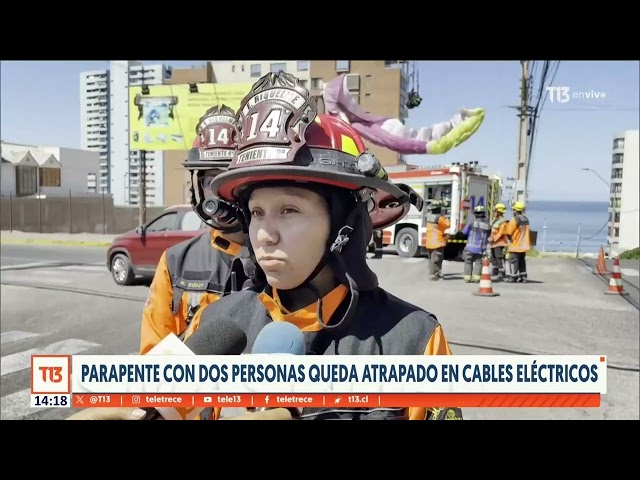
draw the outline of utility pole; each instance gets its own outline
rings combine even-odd
[[[142,228],[146,223],[146,151],[141,149],[140,154],[140,164],[139,187],[139,221]]]
[[[527,185],[528,155],[527,147],[528,119],[531,113],[531,108],[528,103],[530,84],[530,65],[528,59],[521,61],[522,72],[521,77],[521,99],[518,116],[520,118],[519,133],[518,163],[513,201],[520,201],[526,204],[527,194]]]

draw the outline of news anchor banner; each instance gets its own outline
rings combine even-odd
[[[155,408],[161,411],[181,411],[190,413],[169,419],[190,419],[205,408],[226,407],[245,407],[292,408],[319,407],[346,408],[414,406],[431,407],[454,405],[461,407],[511,407],[570,408],[600,407],[600,396],[607,393],[607,356],[500,355],[416,356],[302,356],[286,354],[215,355],[159,354],[141,356],[53,355],[32,355],[31,407],[51,408],[124,407]],[[177,337],[173,340],[183,345]]]

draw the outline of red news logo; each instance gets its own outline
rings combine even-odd
[[[31,393],[44,395],[49,394],[70,394],[71,390],[71,355],[32,355],[31,360]]]

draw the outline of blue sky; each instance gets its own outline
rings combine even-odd
[[[609,176],[613,135],[618,131],[639,129],[639,62],[574,62],[562,61],[553,85],[570,87],[572,91],[598,91],[607,93],[606,100],[589,100],[573,99],[563,104],[546,101],[538,123],[537,139],[530,169],[529,186],[531,200],[608,200],[608,190],[596,176],[579,169],[586,167],[597,170],[606,180]],[[447,120],[461,107],[482,107],[486,109],[486,118],[480,129],[466,143],[444,155],[408,157],[410,162],[425,165],[435,165],[455,162],[477,161],[489,170],[502,173],[505,177],[515,175],[518,144],[518,119],[512,106],[519,103],[520,65],[518,61],[489,62],[473,61],[438,61],[419,63],[420,91],[423,101],[420,107],[411,111],[407,124],[411,126],[423,126]],[[107,68],[106,61],[61,62],[2,62],[0,70],[0,139],[8,142],[55,145],[76,148],[80,147],[79,100],[79,75],[82,71]],[[201,63],[168,60],[162,62],[179,68]]]

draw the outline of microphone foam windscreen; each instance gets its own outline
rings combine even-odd
[[[247,338],[244,332],[237,323],[230,318],[225,316],[220,316],[217,318],[205,318],[204,311],[199,328],[185,341],[185,345],[193,352],[197,355],[238,355],[242,354],[247,345]]]
[[[306,355],[306,350],[303,333],[299,328],[292,324],[284,321],[273,322],[264,327],[258,335],[254,343],[251,354],[283,354]]]

